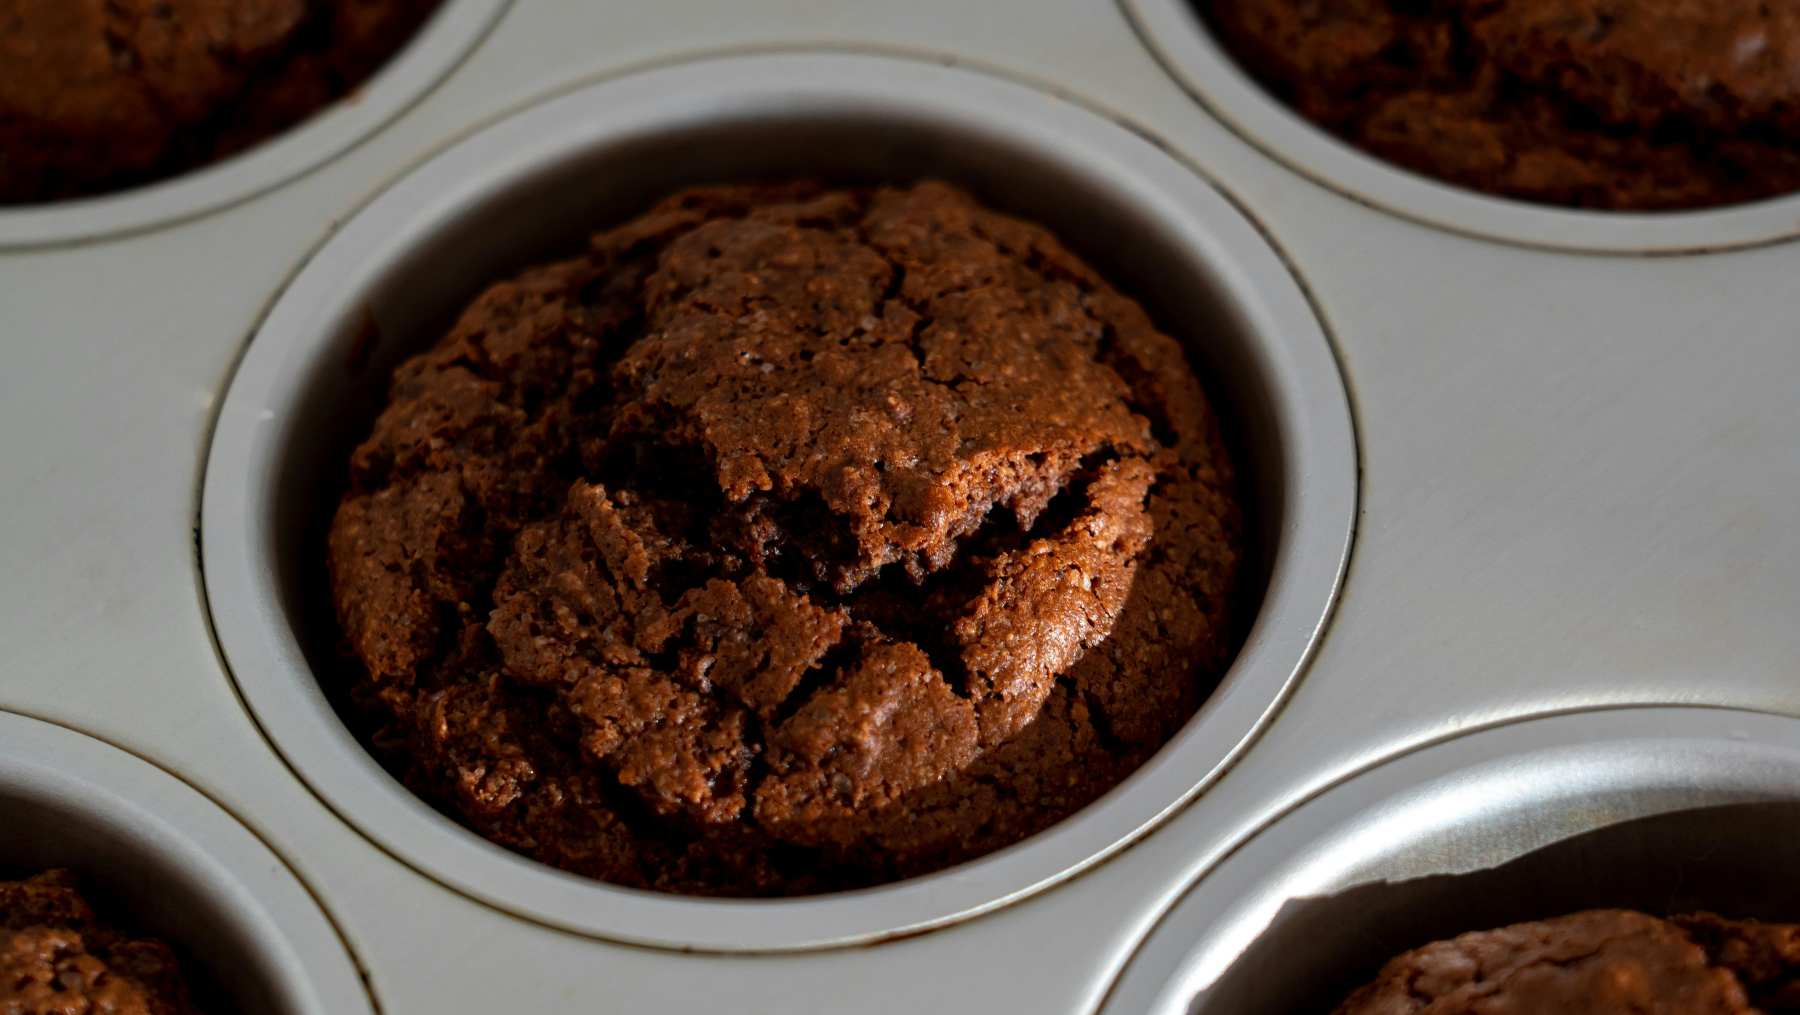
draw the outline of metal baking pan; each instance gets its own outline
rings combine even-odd
[[[684,0],[638,8],[567,0],[451,0],[422,37],[348,105],[236,161],[116,197],[0,213],[0,317],[11,340],[1,381],[0,624],[10,653],[0,704],[116,745],[215,803],[299,885],[339,941],[289,970],[293,1012],[560,1010],[575,1005],[673,1011],[1093,1011],[1163,943],[1172,906],[1207,891],[1278,893],[1239,862],[1258,832],[1361,771],[1465,732],[1568,711],[1572,738],[1610,728],[1605,706],[1704,705],[1800,716],[1791,660],[1800,654],[1800,531],[1786,522],[1800,493],[1800,405],[1788,300],[1798,199],[1663,218],[1592,215],[1481,198],[1402,174],[1342,147],[1250,88],[1175,0],[928,0],[902,5]],[[1188,344],[1249,450],[1266,582],[1259,625],[1226,686],[1161,756],[1097,805],[1036,839],[940,875],[844,896],[737,904],[664,898],[574,880],[489,847],[405,794],[371,763],[316,689],[322,642],[298,618],[292,573],[320,471],[367,418],[381,375],[490,277],[568,243],[681,183],[761,170],[960,179],[992,202],[1050,223]],[[1488,868],[1516,857],[1469,830],[1397,876]],[[350,320],[368,311],[383,338],[368,370],[343,369]],[[335,994],[344,962],[360,973],[354,1003]]]

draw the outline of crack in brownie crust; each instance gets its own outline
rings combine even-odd
[[[349,93],[408,40],[442,0],[0,0],[0,156],[0,204],[50,201],[101,193],[160,179],[225,157],[271,137]]]
[[[352,482],[332,524],[327,554],[338,617],[362,676],[352,688],[376,745],[409,783],[491,839],[550,863],[614,882],[696,894],[789,895],[877,883],[969,859],[1042,829],[1098,796],[1148,757],[1193,713],[1233,653],[1242,522],[1219,429],[1179,346],[1042,229],[986,210],[946,184],[844,191],[800,183],[689,189],[592,241],[584,257],[527,271],[482,293],[443,340],[396,371],[389,404],[351,460]]]
[[[1800,189],[1800,6],[1754,0],[1196,0],[1235,56],[1271,90],[1310,119],[1368,151],[1419,172],[1486,192],[1555,204],[1625,211],[1696,208],[1756,200]]]
[[[1337,1009],[1337,1015],[1548,1015],[1579,1012],[1594,1015],[1779,1015],[1800,1011],[1800,926],[1728,920],[1706,913],[1665,920],[1630,911],[1596,910],[1545,921],[1468,934],[1411,951],[1389,962],[1375,982],[1364,987]]]
[[[98,918],[68,871],[49,871],[22,881],[0,882],[0,1010],[15,1015],[195,1015],[173,951],[159,940],[129,937]]]

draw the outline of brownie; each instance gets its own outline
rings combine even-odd
[[[1180,346],[1042,228],[987,210],[951,185],[842,189],[798,182],[689,189],[593,239],[580,257],[529,269],[482,292],[440,342],[397,369],[388,403],[359,447],[326,543],[330,590],[354,675],[338,684],[371,744],[407,784],[489,839],[552,865],[621,884],[684,893],[749,896],[804,894],[874,884],[963,862],[1037,832],[1090,802],[1140,765],[1192,715],[1236,650],[1243,523],[1221,431]]]
[[[0,0],[0,204],[36,203],[104,193],[164,178],[231,155],[284,130],[350,93],[416,32],[441,0]]]
[[[0,1011],[13,1015],[196,1015],[172,950],[162,941],[128,935],[96,915],[69,872],[55,869],[20,881],[0,882]]]
[[[1752,0],[1198,0],[1224,45],[1268,88],[1311,120],[1363,149],[1420,173],[1485,192],[1546,203],[1610,210],[1688,209],[1751,201],[1800,189],[1800,5]]]
[[[1597,1015],[1776,1015],[1800,1011],[1800,926],[1728,920],[1707,913],[1664,919],[1624,910],[1595,910],[1545,921],[1468,934],[1406,953],[1388,963],[1375,982],[1363,987],[1337,1009],[1337,1015],[1488,1015],[1574,1013]]]

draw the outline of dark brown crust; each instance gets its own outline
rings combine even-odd
[[[1732,971],[1749,995],[1754,1006],[1767,1015],[1800,1014],[1800,925],[1767,923],[1753,920],[1728,920],[1712,914],[1701,913],[1674,918],[1673,922],[1706,951],[1712,964]]]
[[[1422,173],[1490,193],[1548,203],[1614,210],[1684,209],[1744,202],[1800,190],[1800,6],[1740,0],[1199,0],[1226,46],[1273,91],[1309,118],[1366,150]]]
[[[0,204],[45,202],[102,193],[168,177],[243,150],[286,129],[351,92],[411,37],[442,0],[0,0],[0,153]]]
[[[491,839],[550,863],[611,881],[687,893],[787,895],[875,883],[969,859],[1039,830],[1103,793],[1163,743],[1197,707],[1234,651],[1233,599],[1242,537],[1230,466],[1205,400],[1180,348],[1041,229],[985,210],[950,186],[835,191],[804,184],[688,190],[595,239],[586,257],[532,269],[483,293],[443,342],[399,368],[388,407],[352,460],[352,487],[336,514],[327,549],[338,618],[365,677],[353,686],[376,738],[409,783]]]
[[[1550,920],[1467,934],[1406,953],[1389,962],[1378,977],[1337,1008],[1337,1015],[1557,1015],[1779,1015],[1800,1010],[1800,927],[1727,920],[1707,913],[1665,920],[1624,910],[1595,910]]]
[[[0,882],[0,1010],[18,1015],[77,1015],[87,1013],[114,1015],[196,1015],[172,950],[161,941],[128,936],[100,919],[80,892],[68,871],[55,870],[16,882]]]

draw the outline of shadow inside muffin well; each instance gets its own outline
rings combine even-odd
[[[1290,900],[1243,955],[1191,1005],[1192,1015],[1295,1015],[1302,1012],[1329,1015],[1352,991],[1374,979],[1387,960],[1412,949],[1462,934],[1598,908],[1626,908],[1664,916],[1707,910],[1729,918],[1800,922],[1800,879],[1793,875],[1800,853],[1794,833],[1800,826],[1800,802],[1738,804],[1694,809],[1626,822],[1570,838],[1495,868],[1469,873],[1363,885],[1333,895]]]

